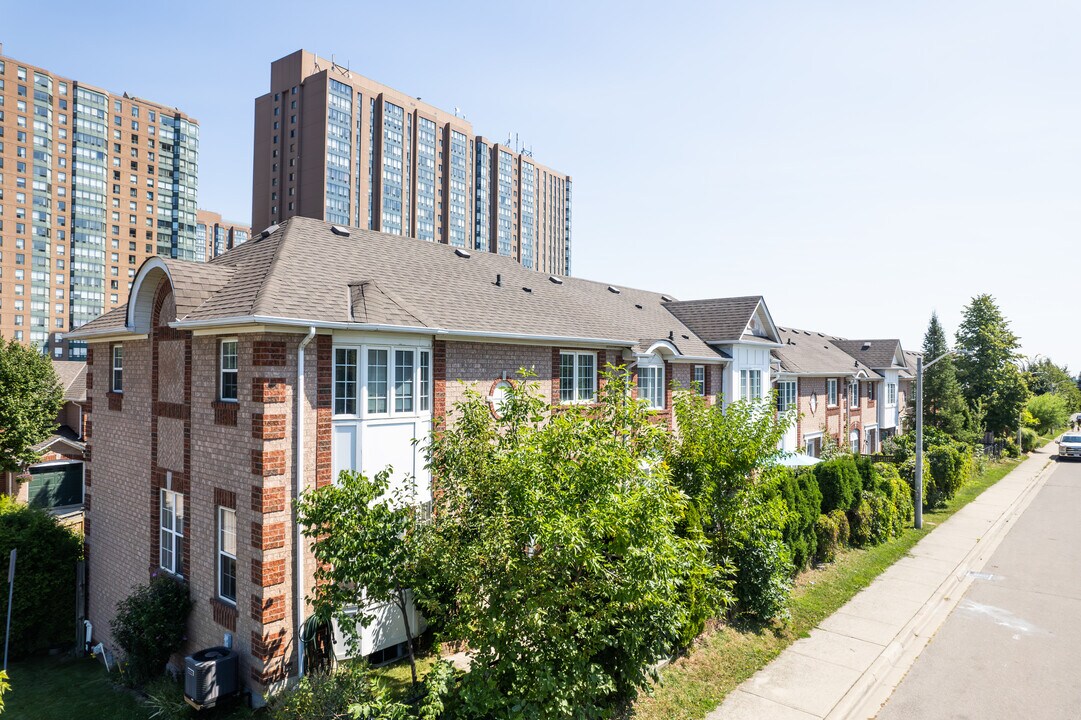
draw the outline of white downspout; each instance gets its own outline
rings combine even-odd
[[[311,325],[307,334],[298,346],[296,393],[296,449],[295,472],[296,481],[295,500],[299,502],[304,486],[304,453],[305,349],[316,334],[316,328]],[[295,526],[295,596],[294,601],[296,612],[294,635],[294,643],[297,650],[297,661],[298,677],[304,677],[304,650],[301,640],[304,617],[305,598],[304,589],[304,573],[303,538],[295,504],[294,506]]]

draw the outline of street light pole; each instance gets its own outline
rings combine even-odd
[[[916,377],[916,460],[914,484],[915,492],[915,508],[914,525],[916,529],[921,529],[923,524],[922,498],[923,492],[923,364],[923,358],[921,354],[916,361],[917,370]]]
[[[916,529],[921,529],[923,524],[922,502],[923,498],[923,376],[924,370],[944,358],[958,351],[950,350],[924,364],[922,355],[917,356],[916,365],[916,463],[914,483],[915,497],[915,510],[914,525]]]

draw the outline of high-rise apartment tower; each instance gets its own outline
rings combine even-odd
[[[570,274],[572,177],[535,162],[530,152],[475,135],[469,122],[302,49],[271,64],[271,91],[255,100],[252,227],[257,230],[297,215],[514,257],[527,267],[555,274]]]
[[[251,228],[234,222],[224,220],[221,214],[203,209],[198,209],[196,217],[196,235],[197,241],[204,245],[206,259],[210,260],[246,242],[251,237]]]
[[[132,277],[145,258],[154,254],[194,260],[205,260],[205,244],[196,243],[195,226],[199,127],[195,121],[177,109],[124,94],[114,94],[3,55],[0,46],[0,336],[25,341],[57,358],[84,359],[85,343],[64,341],[64,333],[126,302]]]

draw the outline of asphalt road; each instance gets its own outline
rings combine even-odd
[[[878,714],[879,720],[1063,718],[1081,718],[1081,461],[1062,461],[1003,540],[957,606]]]

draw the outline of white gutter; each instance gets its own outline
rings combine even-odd
[[[316,326],[310,326],[307,334],[298,346],[296,396],[296,450],[295,471],[296,481],[295,500],[299,502],[304,486],[304,393],[305,349],[316,334]],[[304,649],[301,641],[301,637],[304,621],[304,572],[303,539],[299,519],[297,518],[295,529],[296,540],[295,583],[296,626],[294,632],[294,645],[297,650],[298,677],[304,677]],[[294,515],[298,514],[294,504]]]

